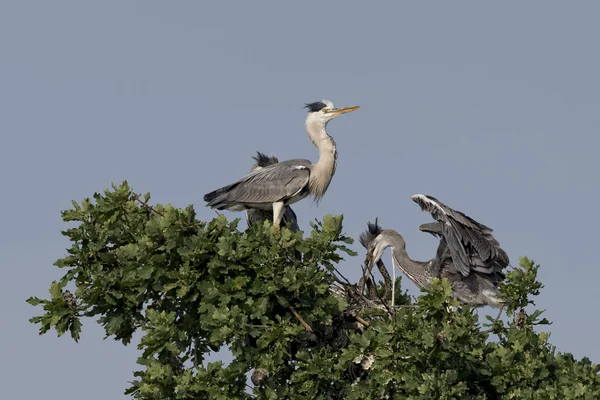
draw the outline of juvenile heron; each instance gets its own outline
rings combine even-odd
[[[426,262],[412,260],[407,254],[405,241],[397,231],[381,228],[376,224],[368,223],[368,231],[362,235],[369,241],[368,250],[369,270],[381,257],[386,248],[392,247],[392,260],[406,276],[420,288],[428,288],[433,277],[448,279],[452,286],[452,296],[463,304],[488,305],[501,308],[504,302],[496,285],[505,279],[503,269],[509,265],[509,258],[492,234],[492,229],[453,209],[431,196],[418,194],[411,197],[424,211],[428,211],[439,222],[420,225],[420,230],[441,238],[435,257]]]
[[[273,219],[273,213],[272,209],[267,210],[257,209],[248,209],[246,212],[246,219],[248,227],[250,227],[257,223],[267,220],[272,221]],[[270,165],[279,163],[278,157],[272,156],[270,157],[258,151],[256,156],[252,158],[256,161],[253,165],[250,172],[266,167]],[[291,231],[298,231],[299,227],[297,223],[297,218],[295,213],[290,206],[285,206],[283,211],[282,222],[283,224],[288,226]]]
[[[273,226],[278,229],[285,207],[311,195],[318,201],[324,196],[335,172],[337,161],[336,145],[332,137],[327,134],[326,129],[328,122],[340,115],[359,109],[359,106],[336,108],[330,101],[324,100],[304,105],[308,110],[305,126],[310,139],[314,145],[318,148],[320,157],[316,165],[305,159],[295,159],[277,163],[255,170],[248,175],[233,183],[203,195],[208,207],[219,210],[241,211],[250,209],[273,210]]]

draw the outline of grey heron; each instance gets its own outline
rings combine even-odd
[[[246,212],[246,219],[248,227],[250,227],[257,223],[267,220],[272,221],[273,219],[273,213],[272,209],[267,210],[257,209],[248,209]],[[270,165],[279,163],[278,157],[272,156],[268,156],[258,151],[256,156],[252,158],[256,161],[253,165],[250,172],[266,167]],[[291,231],[298,231],[299,227],[297,223],[297,218],[295,213],[290,206],[285,206],[284,209],[282,219],[283,224],[288,226]]]
[[[337,154],[336,145],[332,137],[327,134],[326,127],[328,122],[340,115],[359,109],[359,106],[335,108],[332,102],[324,100],[304,105],[308,110],[305,125],[309,138],[319,151],[319,161],[315,164],[305,159],[295,159],[281,162],[257,169],[235,182],[204,195],[204,200],[208,207],[219,210],[242,211],[251,209],[272,210],[273,214],[273,227],[278,229],[283,215],[284,208],[310,195],[318,202],[326,192],[337,167]]]
[[[426,262],[413,260],[408,255],[403,237],[396,231],[379,227],[377,223],[368,225],[368,229],[363,236],[368,245],[369,270],[381,257],[386,248],[392,247],[392,260],[406,276],[420,288],[427,288],[434,277],[447,278],[452,286],[452,296],[461,303],[482,306],[503,307],[504,302],[497,285],[505,279],[503,270],[509,265],[509,257],[492,234],[492,229],[474,220],[463,213],[447,206],[432,196],[418,194],[411,197],[418,204],[422,211],[428,211],[438,222],[420,225],[420,230],[431,234],[441,239],[435,257]]]

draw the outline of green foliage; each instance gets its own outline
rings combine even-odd
[[[25,301],[34,306],[43,305],[45,315],[31,318],[29,322],[41,324],[40,335],[45,333],[50,329],[55,328],[59,337],[69,330],[71,337],[76,341],[80,339],[81,324],[77,307],[73,295],[68,291],[62,291],[67,282],[63,281],[59,282],[53,281],[50,287],[50,300],[40,299],[36,297],[31,297]]]
[[[369,320],[369,326],[360,325],[346,302],[328,291],[343,255],[357,255],[347,247],[353,240],[342,235],[342,217],[328,216],[311,224],[312,231],[304,236],[282,228],[279,234],[272,233],[269,221],[242,232],[237,229],[238,219],[230,223],[222,215],[209,222],[197,221],[193,207],[149,206],[150,195],[138,195],[125,183],[78,203],[73,202],[73,208],[61,213],[65,221],[75,225],[62,233],[72,241],[67,255],[54,264],[67,271],[61,280],[52,283],[48,300],[33,297],[27,300],[33,306],[43,306],[43,314],[30,320],[40,326],[40,335],[54,328],[59,336],[69,332],[76,341],[80,336],[82,317],[96,317],[108,336],[127,345],[136,331],[142,331],[140,367],[127,393],[137,399],[380,399],[493,399],[497,398],[590,399],[600,398],[600,368],[586,359],[576,360],[569,354],[560,353],[548,342],[549,334],[535,332],[534,326],[548,324],[539,310],[526,311],[543,286],[537,281],[538,264],[522,257],[520,267],[509,272],[501,291],[507,300],[508,324],[500,321],[490,324],[495,341],[489,340],[490,330],[484,330],[473,307],[460,306],[450,296],[451,288],[447,280],[435,280],[413,305],[397,281],[396,303],[409,306],[398,308],[391,317],[385,311],[359,310],[359,318]],[[230,364],[204,362],[207,353],[229,347],[234,359]],[[249,386],[246,378],[251,371],[262,371],[255,387]],[[74,295],[64,289],[69,285],[74,286]]]

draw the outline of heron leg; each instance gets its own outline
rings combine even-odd
[[[273,203],[273,225],[274,231],[278,232],[280,230],[280,226],[281,220],[283,216],[284,207],[284,203],[282,202],[277,202]]]
[[[392,308],[394,307],[395,303],[395,287],[396,277],[395,273],[396,269],[394,258],[392,256],[392,295],[391,304]]]

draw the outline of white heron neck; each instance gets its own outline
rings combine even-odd
[[[326,191],[336,170],[337,162],[337,152],[334,140],[327,133],[324,125],[317,121],[312,121],[308,120],[306,124],[306,129],[310,139],[319,151],[319,159],[317,163],[313,165],[309,185],[309,189],[317,201],[321,199]]]

